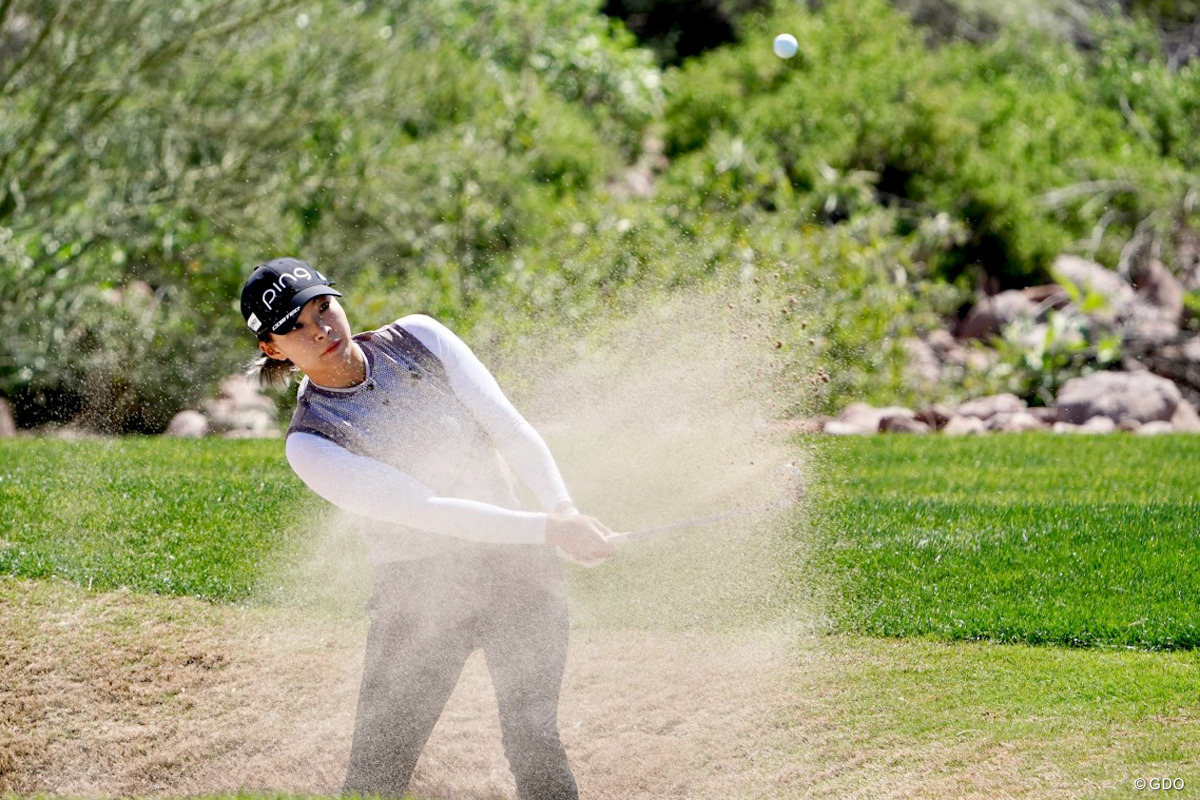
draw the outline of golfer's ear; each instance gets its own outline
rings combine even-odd
[[[260,340],[258,343],[262,352],[272,359],[280,360],[284,360],[282,353],[279,349],[273,342]]]

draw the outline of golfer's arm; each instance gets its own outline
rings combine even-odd
[[[458,397],[485,429],[506,461],[537,498],[543,509],[550,511],[572,502],[571,498],[549,448],[533,426],[528,423],[507,398],[492,375],[468,346],[450,330],[433,319],[423,315],[412,315],[399,322],[437,356],[445,368],[449,382]]]
[[[507,544],[544,544],[547,514],[511,510],[475,501],[438,496],[432,490],[410,475],[374,459],[355,454],[321,436],[305,433],[292,433],[287,437],[286,450],[288,461],[294,471],[309,488],[328,501],[343,509],[372,519],[399,524],[431,532],[479,542]]]

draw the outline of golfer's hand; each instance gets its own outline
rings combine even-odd
[[[557,547],[569,558],[586,566],[595,566],[616,554],[616,546],[606,539],[614,533],[596,518],[575,513],[553,513],[548,516],[546,531],[546,543]]]

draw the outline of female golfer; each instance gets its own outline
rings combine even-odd
[[[457,336],[428,316],[412,315],[374,331],[353,335],[330,281],[302,260],[282,257],[257,266],[241,290],[241,310],[263,353],[256,368],[265,383],[297,370],[303,374],[285,446],[290,466],[313,491],[358,518],[373,570],[370,624],[345,794],[403,796],[422,749],[460,675],[468,654],[482,647],[496,693],[504,747],[521,800],[577,797],[576,785],[558,735],[557,704],[567,647],[568,620],[562,568],[555,549],[586,564],[615,554],[608,527],[576,511],[547,445],[503,395],[492,375]],[[505,464],[519,477],[545,510],[538,512],[520,510]]]

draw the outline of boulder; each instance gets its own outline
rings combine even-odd
[[[1176,232],[1176,245],[1174,255],[1174,261],[1182,277],[1181,281],[1186,291],[1200,290],[1200,235],[1185,225],[1179,227]]]
[[[1132,418],[1125,418],[1116,424],[1117,430],[1123,432],[1136,433],[1140,431],[1144,424]],[[1156,423],[1146,423],[1149,424],[1158,424]]]
[[[170,420],[164,433],[167,436],[183,438],[201,438],[208,434],[209,430],[208,420],[201,412],[194,410],[183,410],[178,413]]]
[[[1190,433],[1200,433],[1200,413],[1186,400],[1181,400],[1170,420],[1170,424],[1175,431]]]
[[[884,432],[924,434],[928,433],[932,430],[929,425],[913,417],[895,416],[887,416],[882,419],[880,426],[880,430]]]
[[[960,416],[975,417],[985,421],[998,413],[1012,414],[1026,409],[1026,403],[1015,395],[1008,393],[982,397],[967,401],[961,404],[955,409],[955,413]]]
[[[936,430],[941,430],[954,415],[952,411],[946,406],[939,404],[935,404],[918,412],[915,418],[920,421],[925,423],[930,428]]]
[[[1115,432],[1117,429],[1116,423],[1111,418],[1101,416],[1091,418],[1079,426],[1079,432],[1083,433],[1102,434],[1109,434]]]
[[[969,356],[966,350],[947,329],[935,329],[924,335],[923,339],[940,363],[961,366],[966,365]]]
[[[985,434],[987,431],[986,423],[977,417],[965,416],[959,416],[955,415],[949,420],[942,429],[942,433],[949,436],[953,436],[977,434]]]
[[[1051,271],[1063,282],[1070,282],[1085,294],[1094,293],[1104,298],[1106,308],[1088,311],[1087,316],[1108,328],[1123,328],[1127,338],[1131,336],[1151,342],[1168,342],[1178,336],[1182,318],[1183,300],[1183,286],[1159,261],[1151,260],[1141,267],[1135,278],[1139,281],[1137,290],[1117,273],[1102,266],[1075,256],[1063,255],[1055,260]]]
[[[984,422],[988,430],[1009,433],[1043,430],[1050,426],[1024,409],[1016,412],[1003,412],[994,414]]]
[[[1022,317],[1034,318],[1038,311],[1040,305],[1021,290],[1007,290],[981,300],[970,309],[960,324],[957,333],[959,339],[986,339],[999,334],[1004,327]]]
[[[1056,433],[1103,434],[1114,433],[1117,429],[1116,423],[1110,418],[1103,416],[1091,417],[1081,424],[1077,424],[1063,421],[1055,422],[1051,430]]]
[[[1052,263],[1051,272],[1062,282],[1068,282],[1085,294],[1091,292],[1101,296],[1107,301],[1109,307],[1107,316],[1114,318],[1126,315],[1136,300],[1134,290],[1119,274],[1100,265],[1077,256],[1069,255],[1061,255]]]
[[[280,436],[274,401],[262,394],[254,384],[243,375],[233,375],[221,382],[219,389],[219,396],[204,403],[203,411],[208,420],[211,431],[232,438],[260,438]]]
[[[1200,363],[1200,336],[1193,336],[1184,343],[1181,348],[1181,353],[1184,358],[1192,362]]]
[[[1048,427],[1059,420],[1060,412],[1056,406],[1039,406],[1027,409],[1026,411]]]
[[[275,402],[268,397],[262,394],[259,388],[247,377],[240,373],[229,376],[219,383],[219,397],[231,400],[236,405],[243,408],[254,407],[275,411]]]
[[[896,406],[879,408],[863,403],[851,403],[836,418],[825,424],[824,433],[839,435],[869,435],[879,432],[884,418],[915,418],[915,413],[908,409]]]
[[[1138,294],[1133,303],[1126,307],[1118,318],[1117,323],[1122,330],[1123,337],[1126,341],[1137,340],[1145,346],[1156,347],[1171,343],[1179,338],[1182,319],[1182,294],[1178,310],[1173,311],[1153,305]]]
[[[821,430],[824,434],[843,436],[850,435],[872,435],[878,432],[877,428],[871,429],[851,423],[833,419],[826,422]]]
[[[1097,372],[1069,380],[1059,390],[1056,400],[1060,420],[1067,423],[1082,424],[1095,417],[1104,417],[1115,423],[1127,418],[1143,423],[1159,420],[1170,421],[1182,400],[1182,394],[1172,381],[1147,372]]]
[[[16,436],[17,430],[13,413],[9,402],[4,398],[0,396],[0,438],[11,438]]]
[[[1157,259],[1149,259],[1142,265],[1134,276],[1134,286],[1137,297],[1157,311],[1157,315],[1167,322],[1177,326],[1181,323],[1183,316],[1185,290],[1181,281],[1177,278]]]
[[[903,340],[902,345],[906,354],[905,377],[906,384],[915,389],[920,389],[937,383],[941,377],[941,363],[933,347],[921,339],[913,337]]]

